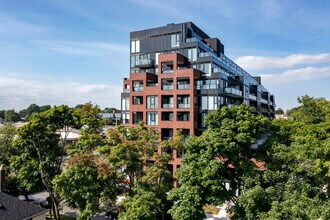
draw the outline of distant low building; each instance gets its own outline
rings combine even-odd
[[[21,200],[15,197],[8,195],[4,193],[0,192],[0,220],[45,220],[46,218],[46,213],[48,210]]]

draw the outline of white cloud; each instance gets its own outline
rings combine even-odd
[[[66,104],[72,106],[85,103],[90,101],[102,107],[120,107],[120,101],[121,85],[91,84],[83,84],[79,82],[67,81],[36,80],[22,79],[17,76],[13,77],[0,77],[0,109],[5,109],[14,108],[17,110],[25,108],[34,103],[41,105],[49,104],[52,105]]]
[[[45,28],[41,27],[41,26],[23,21],[18,20],[13,18],[2,15],[0,17],[0,33],[8,34],[9,33],[17,34],[28,33],[28,34],[35,33],[39,33],[45,31]]]
[[[84,42],[62,41],[36,41],[36,44],[45,49],[53,51],[57,53],[63,54],[74,55],[79,55],[83,56],[87,55],[102,55],[103,57],[104,53],[106,53],[114,55],[119,55],[117,54],[124,55],[129,54],[129,47],[125,45],[115,44],[103,42]]]
[[[247,56],[239,57],[235,62],[244,69],[248,70],[256,70],[276,68],[285,68],[292,67],[298,65],[323,63],[330,62],[330,53],[322,53],[314,55],[310,54],[295,54],[285,57],[258,56]]]
[[[315,68],[317,67],[310,67],[292,70],[288,70],[282,73],[278,74],[263,74],[261,75],[262,81],[262,83],[271,84],[275,84],[290,83],[298,81],[304,81],[309,80],[326,78],[330,78],[330,66],[326,66],[328,67]]]

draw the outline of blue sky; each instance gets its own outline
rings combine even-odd
[[[330,98],[330,1],[326,0],[252,0],[248,1],[202,0],[168,0],[164,1],[152,0],[79,0],[33,0],[29,1],[15,0],[1,0],[0,5],[0,109],[14,108],[18,110],[25,108],[31,103],[56,105],[65,104],[72,106],[90,101],[102,107],[120,107],[120,93],[122,89],[122,77],[129,77],[129,32],[165,25],[169,23],[193,22],[212,37],[218,37],[225,46],[225,54],[254,76],[262,75],[262,82],[276,98],[277,106],[287,110],[298,105],[296,98],[306,94],[312,96]]]

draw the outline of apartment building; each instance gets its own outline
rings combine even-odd
[[[169,140],[180,128],[184,136],[199,135],[206,129],[205,117],[208,113],[225,106],[229,106],[244,104],[252,107],[253,113],[262,114],[274,118],[275,98],[261,83],[261,78],[252,76],[224,55],[224,46],[219,39],[210,37],[191,22],[178,24],[171,24],[161,27],[138,31],[130,32],[130,77],[124,79],[121,97],[122,111],[122,124],[127,127],[135,127],[141,120],[150,128],[157,129],[162,140]],[[170,168],[175,172],[184,153],[176,150],[173,154],[174,159]]]

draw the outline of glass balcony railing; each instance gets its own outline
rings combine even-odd
[[[158,85],[158,83],[147,83],[147,86],[152,87],[157,87]]]
[[[190,103],[178,103],[178,108],[190,108]]]
[[[154,62],[152,59],[146,58],[148,59],[141,59],[136,61],[136,65],[134,66],[139,67],[149,67],[153,66]]]
[[[257,98],[255,95],[249,94],[249,99],[254,100],[255,100],[256,102]]]
[[[190,89],[190,84],[178,84],[178,89],[181,89],[186,90]]]
[[[203,85],[197,85],[195,86],[197,90],[205,90],[214,89],[218,89],[219,87],[219,85],[213,84],[207,84]]]
[[[162,108],[173,108],[173,103],[169,103],[171,104],[162,104]]]
[[[162,85],[162,90],[173,90],[173,84],[169,84],[171,85]]]
[[[130,93],[130,89],[128,88],[127,88],[123,90],[123,93]]]
[[[135,86],[134,88],[133,86],[133,91],[138,92],[142,92],[143,90],[143,86]]]
[[[242,96],[242,91],[239,90],[235,88],[234,88],[229,87],[225,88],[225,93],[230,94],[237,95],[238,96]]]
[[[268,100],[261,98],[261,103],[268,104]]]
[[[162,70],[162,73],[166,74],[169,73],[173,73],[173,72],[172,68],[171,70]]]
[[[269,111],[267,110],[269,109],[261,107],[260,110],[260,111],[264,113]]]

